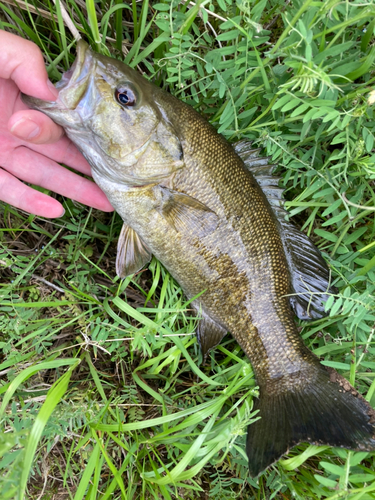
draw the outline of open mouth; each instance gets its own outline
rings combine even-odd
[[[78,41],[76,51],[76,58],[74,62],[69,70],[63,73],[61,80],[56,84],[56,88],[60,91],[68,86],[74,85],[78,80],[82,80],[83,77],[87,75],[88,67],[90,65],[85,62],[86,54],[89,55],[89,48],[88,44],[81,39]]]
[[[55,85],[59,92],[59,96],[57,101],[46,101],[21,93],[22,101],[30,107],[47,113],[47,110],[52,111],[52,109],[60,109],[62,104],[65,109],[74,109],[86,86],[93,59],[91,51],[87,43],[79,39],[77,46],[77,57],[70,69],[63,74],[61,80]]]
[[[70,110],[75,110],[87,88],[91,71],[93,69],[94,61],[93,55],[87,43],[80,39],[77,46],[77,56],[72,66],[68,71],[64,73],[61,79],[56,86],[59,91],[58,106]]]

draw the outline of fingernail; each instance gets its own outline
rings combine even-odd
[[[10,132],[22,139],[29,140],[38,136],[41,130],[39,126],[34,122],[28,119],[23,118],[18,121],[11,127]]]
[[[62,214],[58,216],[60,218],[64,216],[66,212],[66,211],[63,207],[63,211]]]
[[[50,90],[54,96],[56,98],[57,98],[59,93],[58,91],[51,81],[48,78],[47,83],[47,85]]]

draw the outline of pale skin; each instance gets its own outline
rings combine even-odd
[[[56,100],[57,91],[48,79],[42,54],[35,44],[0,29],[0,200],[32,214],[50,218],[61,217],[65,211],[59,201],[28,186],[24,182],[39,186],[103,211],[112,211],[113,209],[103,192],[92,182],[70,171],[58,163],[63,163],[77,171],[91,176],[90,166],[73,144],[64,134],[63,129],[42,113],[30,109],[21,101],[20,92],[45,100]]]

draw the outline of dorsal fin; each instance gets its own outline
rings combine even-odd
[[[330,283],[330,274],[327,265],[320,252],[310,239],[295,226],[291,223],[285,220],[284,215],[280,217],[280,213],[276,214],[278,220],[283,243],[291,275],[292,285],[295,295],[289,296],[290,303],[297,316],[301,319],[317,319],[325,316],[324,302],[328,300],[327,293],[336,293],[337,291]]]
[[[283,203],[282,198],[283,189],[278,187],[280,178],[272,175],[277,166],[278,165],[268,164],[269,159],[266,157],[259,157],[260,148],[256,149],[252,148],[252,142],[246,139],[238,142],[233,145],[235,152],[240,156],[248,170],[249,170],[256,179],[271,205],[274,206],[281,207]]]
[[[236,152],[241,158],[248,169],[254,176],[266,196],[277,219],[289,268],[293,290],[289,300],[294,311],[300,319],[313,319],[325,316],[324,303],[328,298],[326,292],[335,293],[335,288],[331,287],[329,270],[320,252],[309,238],[290,222],[285,220],[286,211],[282,208],[284,203],[283,194],[283,189],[278,187],[280,178],[271,175],[277,166],[268,164],[268,158],[259,158],[260,149],[253,149],[251,141],[244,139],[233,145]]]

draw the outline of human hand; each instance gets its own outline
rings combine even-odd
[[[21,181],[37,185],[98,209],[109,212],[113,209],[106,197],[96,184],[74,173],[58,164],[60,162],[86,175],[91,175],[90,166],[73,144],[64,134],[63,129],[42,113],[27,108],[20,98],[20,92],[45,100],[55,100],[59,93],[48,79],[41,52],[35,44],[0,29],[0,200],[13,205],[30,213],[50,218],[62,216],[64,212],[61,203],[49,196],[31,188]]]

